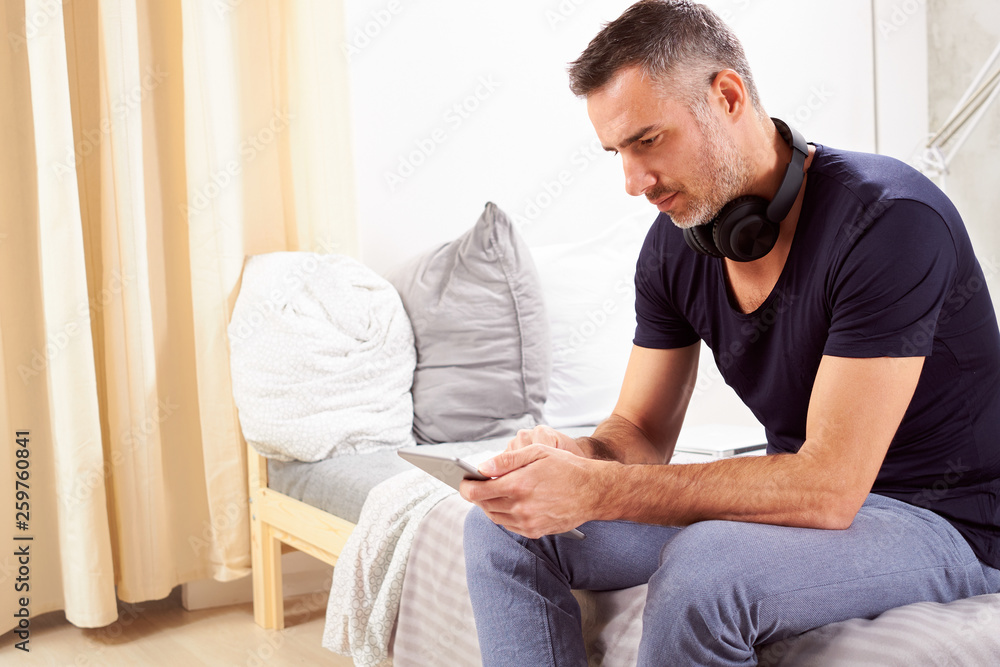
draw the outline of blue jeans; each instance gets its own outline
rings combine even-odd
[[[586,523],[581,528],[587,538],[581,541],[553,536],[532,540],[498,527],[477,507],[470,512],[465,525],[464,541],[468,583],[484,664],[508,667],[587,665],[581,629],[581,611],[570,589],[615,590],[649,583],[638,665],[757,665],[754,645],[773,642],[830,623],[857,617],[873,618],[888,609],[919,601],[943,602],[1000,591],[1000,572],[981,563],[961,536],[948,522],[930,511],[871,493],[849,529],[841,531],[796,528],[731,521],[704,521],[682,529],[620,521]]]

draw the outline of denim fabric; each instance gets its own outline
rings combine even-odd
[[[987,592],[1000,593],[1000,570],[991,567],[983,563],[982,567],[984,571],[984,577],[986,582]]]
[[[586,666],[580,611],[570,589],[611,590],[649,583],[638,665],[757,665],[754,645],[773,642],[829,623],[857,617],[871,618],[891,608],[919,601],[945,602],[1000,590],[1000,572],[981,563],[961,535],[945,520],[928,510],[871,493],[849,529],[841,531],[797,528],[729,521],[704,521],[682,529],[618,521],[583,524],[584,541],[552,536],[532,541],[493,524],[478,507],[469,512],[464,538],[468,583],[485,667]]]

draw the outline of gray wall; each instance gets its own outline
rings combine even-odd
[[[973,78],[1000,41],[1000,3],[995,0],[929,0],[927,5],[929,100],[930,131],[936,131],[945,120]],[[963,215],[984,270],[995,305],[1000,304],[1000,98],[998,98],[952,163],[952,168],[945,181],[945,189]]]

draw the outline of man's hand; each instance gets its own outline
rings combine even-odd
[[[479,469],[485,475],[497,478],[487,481],[464,480],[459,490],[463,497],[481,507],[492,521],[512,531],[533,539],[546,535],[569,531],[587,521],[598,519],[609,470],[602,469],[616,464],[592,460],[548,445],[533,444],[517,449],[510,449],[480,464]]]
[[[506,452],[522,449],[535,444],[541,444],[570,452],[579,456],[587,456],[575,439],[548,426],[540,425],[530,430],[525,429],[519,430],[515,436],[508,444]]]

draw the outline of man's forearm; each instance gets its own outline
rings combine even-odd
[[[600,476],[601,519],[681,526],[705,520],[733,520],[813,528],[847,528],[856,512],[855,499],[846,496],[835,475],[821,470],[807,457],[796,454],[734,458],[705,464],[673,465],[620,465],[609,463]]]
[[[631,464],[648,464],[663,463],[665,459],[664,452],[655,446],[641,429],[622,417],[613,414],[596,428],[592,436],[577,438],[577,443],[587,456],[591,458]]]

